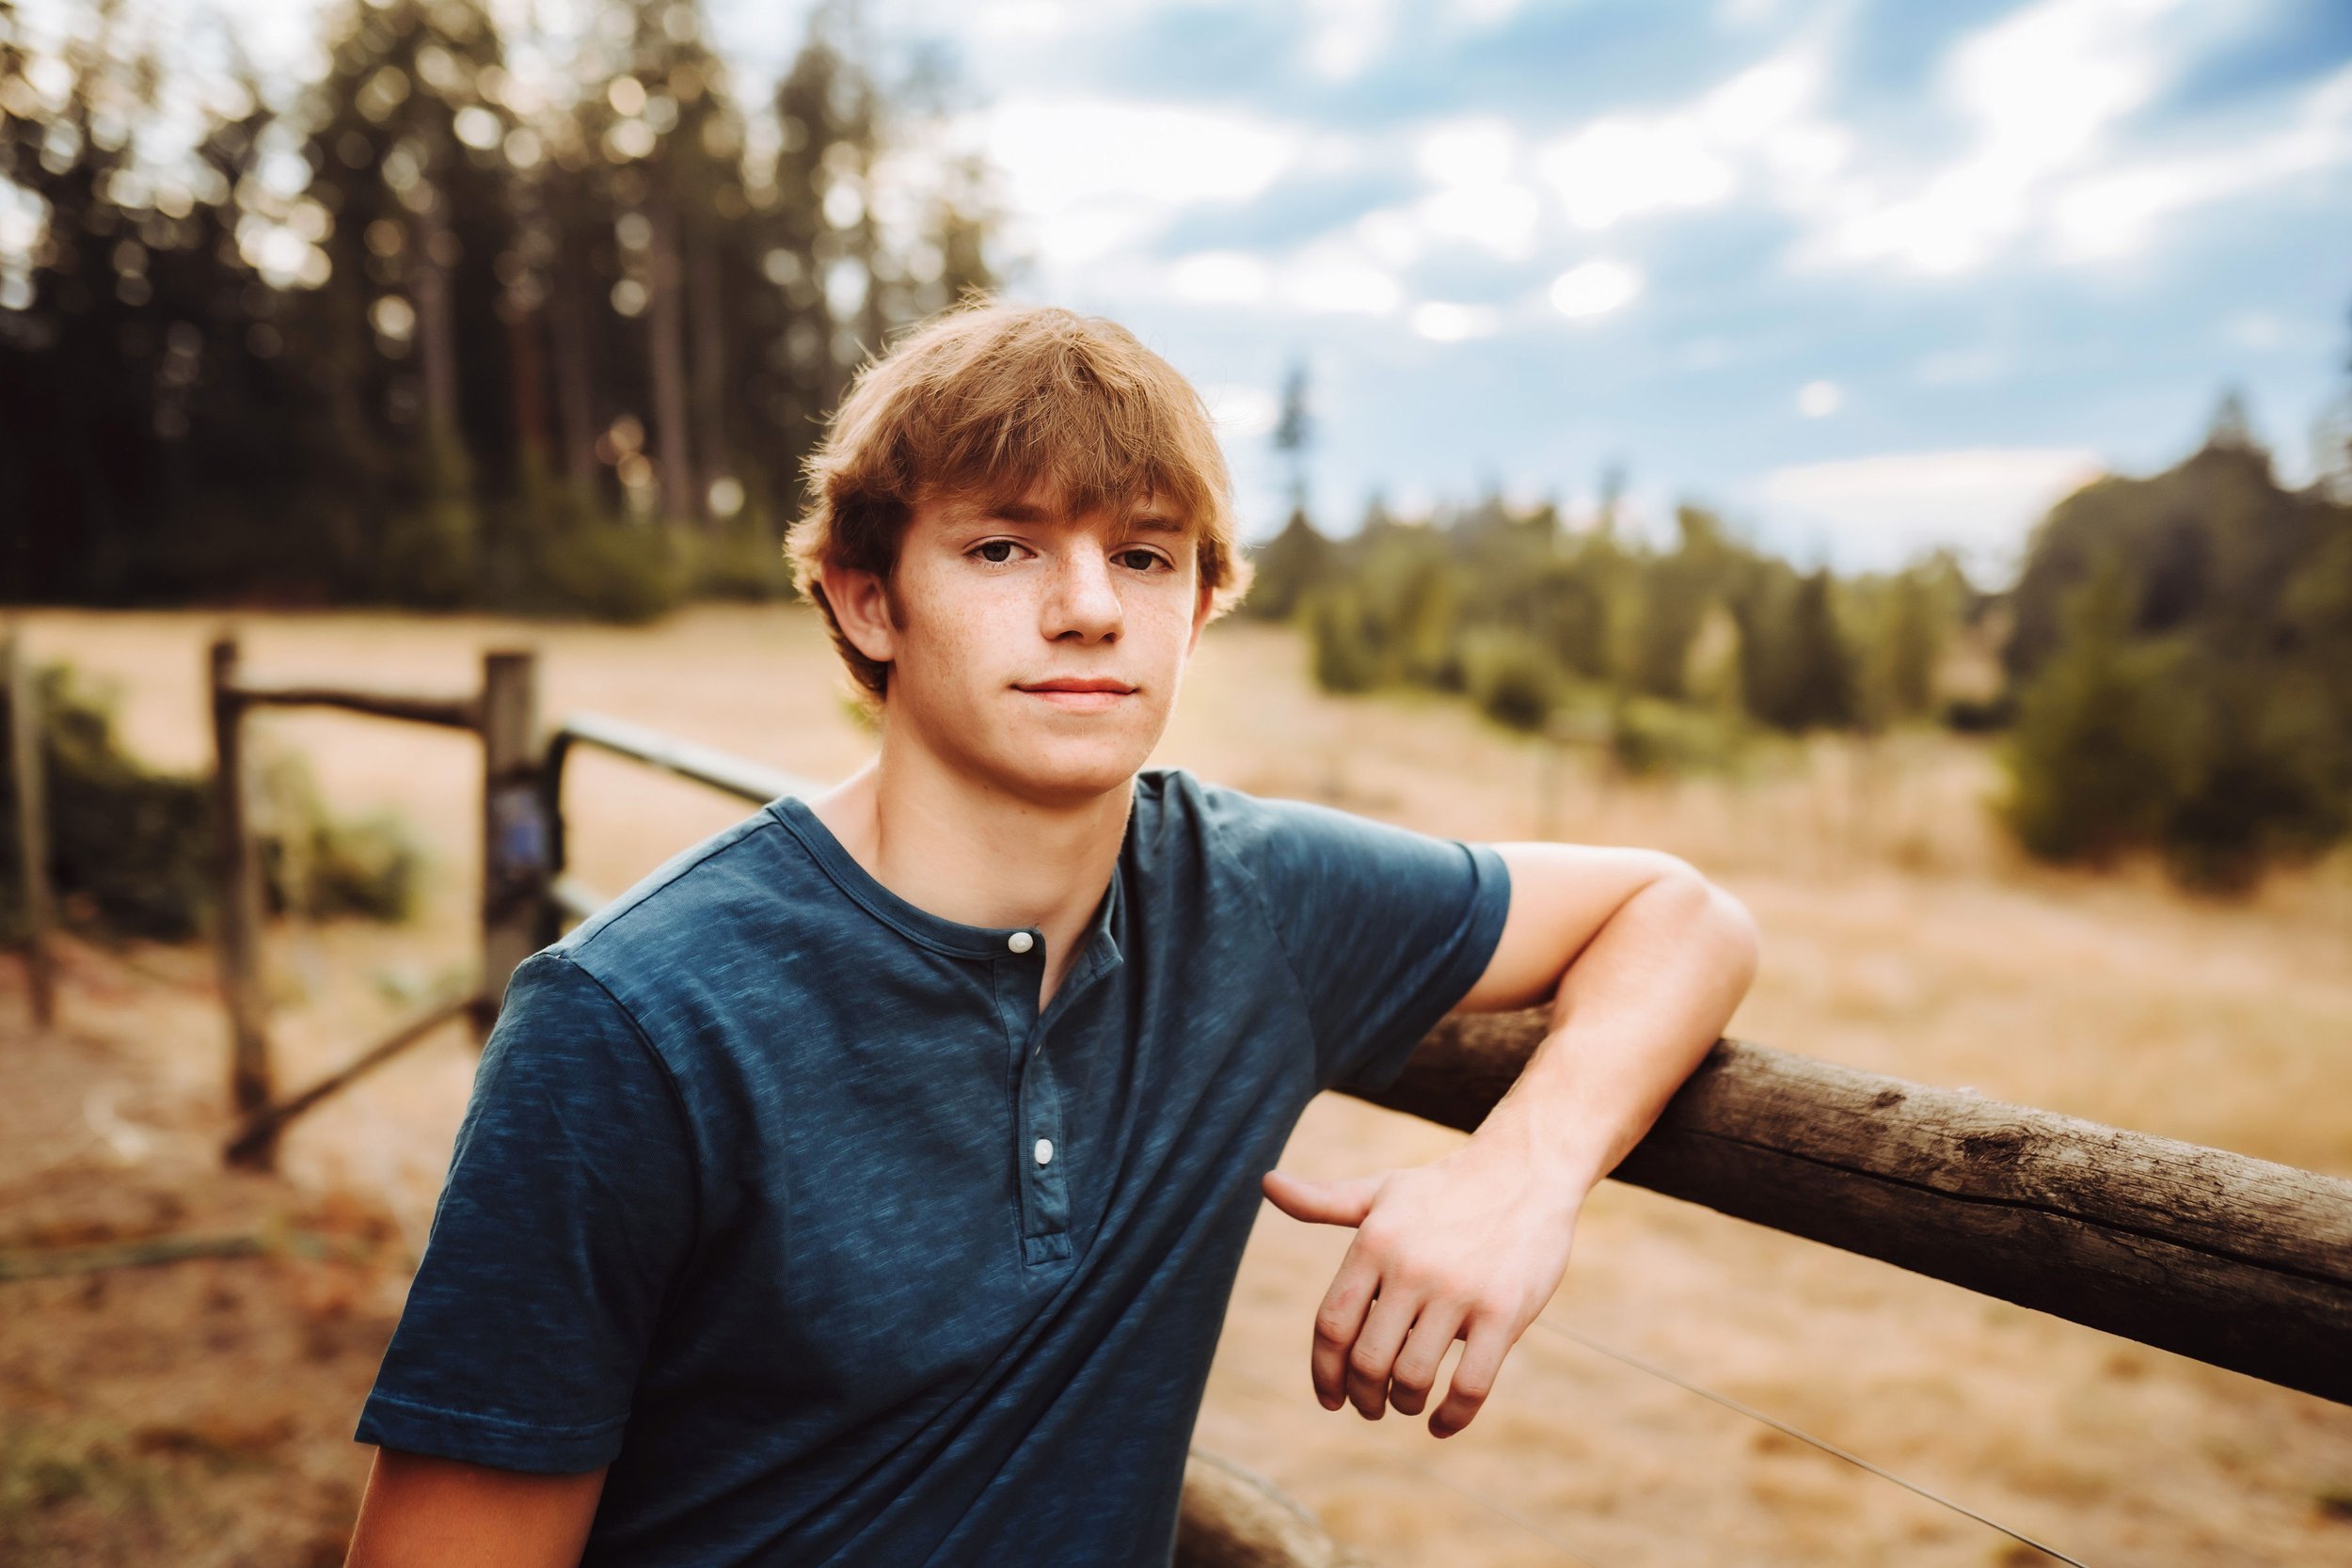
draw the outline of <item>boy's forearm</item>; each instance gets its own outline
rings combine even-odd
[[[1509,1148],[1573,1204],[1580,1201],[1645,1134],[1669,1099],[1717,1039],[1755,975],[1758,944],[1755,924],[1739,901],[1692,873],[1652,882],[1619,909],[1565,972],[1551,1006],[1549,1028],[1518,1079],[1475,1133],[1476,1140]]]

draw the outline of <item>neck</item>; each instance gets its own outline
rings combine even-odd
[[[1131,784],[1072,804],[1041,805],[954,770],[921,743],[895,736],[886,723],[880,754],[848,780],[808,802],[812,810],[857,863],[892,893],[934,914],[970,926],[1035,927],[1047,944],[1041,1008],[1057,989],[1109,884],[1123,838],[1132,797]]]

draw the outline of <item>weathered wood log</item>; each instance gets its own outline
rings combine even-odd
[[[540,785],[541,754],[536,657],[528,650],[491,651],[485,656],[483,690],[478,705],[484,757],[483,826],[484,853],[480,910],[482,949],[473,1019],[477,1037],[485,1041],[513,970],[542,943],[537,937],[554,846]]]
[[[253,1165],[263,1151],[274,1149],[278,1135],[293,1119],[396,1056],[449,1021],[473,1009],[478,994],[469,990],[437,1003],[397,1027],[347,1064],[283,1101],[265,1105],[251,1112],[232,1133],[224,1148],[224,1157],[230,1165]]]
[[[234,636],[223,633],[210,645],[208,665],[210,709],[215,747],[214,806],[217,844],[215,942],[230,1034],[230,1101],[239,1115],[257,1114],[275,1098],[260,949],[263,919],[262,872],[259,848],[248,819],[241,701],[237,693],[239,652]],[[247,1147],[240,1161],[262,1170],[274,1168],[275,1145],[265,1140]]]
[[[1236,1465],[1196,1448],[1190,1453],[1185,1469],[1173,1568],[1363,1568],[1364,1560],[1335,1544],[1311,1513],[1281,1493],[1271,1482]]]
[[[1719,1041],[1613,1178],[2327,1399],[2352,1403],[2352,1181],[1953,1090],[1931,1087],[1731,1040]],[[1448,1021],[1424,1040],[1395,1085],[1369,1100],[1462,1130],[1473,1130],[1517,1076],[1545,1030],[1545,1014],[1534,1011]]]
[[[586,743],[704,784],[758,805],[787,794],[810,794],[819,787],[787,772],[705,745],[677,738],[639,724],[591,712],[575,712],[564,719],[550,743],[549,770],[560,776],[561,763],[572,743]]]
[[[12,630],[0,642],[0,689],[5,689],[7,705],[8,764],[16,787],[16,834],[20,862],[20,900],[25,928],[24,950],[31,1010],[35,1028],[45,1030],[55,1022],[56,985],[53,935],[55,902],[49,874],[50,844],[46,805],[45,723],[35,665]]]
[[[156,1236],[129,1241],[57,1247],[0,1249],[0,1283],[153,1266],[199,1259],[285,1256],[388,1267],[402,1266],[398,1259],[387,1259],[380,1250],[350,1237],[273,1226],[260,1231],[205,1235]]]
[[[363,686],[266,682],[240,677],[230,685],[227,694],[237,703],[249,705],[322,706],[464,730],[481,728],[481,703],[477,696],[420,693]]]

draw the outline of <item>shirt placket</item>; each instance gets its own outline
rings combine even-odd
[[[1008,939],[1007,957],[994,963],[997,997],[1009,1039],[1017,1042],[1018,1057],[1013,1067],[1016,1184],[1020,1196],[1021,1248],[1025,1265],[1038,1265],[1069,1259],[1073,1253],[1070,1234],[1069,1162],[1073,1155],[1064,1123],[1062,1086],[1050,1053],[1044,1049],[1050,1029],[1068,1012],[1066,1004],[1104,968],[1100,953],[1089,951],[1041,1014],[1035,1006],[1045,959],[1042,937],[1033,931],[1016,931]]]

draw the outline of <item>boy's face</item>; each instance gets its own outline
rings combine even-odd
[[[845,631],[867,657],[891,663],[885,721],[896,737],[917,742],[951,768],[1042,805],[1072,804],[1125,786],[1148,757],[1171,712],[1183,671],[1209,612],[1210,596],[1199,580],[1194,536],[1183,522],[1147,504],[1073,516],[1052,492],[1040,487],[1020,498],[939,497],[917,505],[906,528],[889,594],[869,574],[827,572],[825,589]]]

